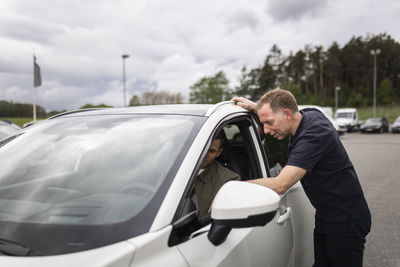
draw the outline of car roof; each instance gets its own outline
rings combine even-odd
[[[383,117],[371,117],[366,120],[375,120],[380,119],[378,120],[386,119]]]
[[[8,120],[2,119],[0,119],[0,125],[4,125],[12,127],[16,129],[20,129],[20,127],[16,124]]]
[[[300,110],[308,108],[312,108],[317,109],[324,113],[324,112],[321,106],[313,105],[298,105],[298,109]]]
[[[355,108],[340,108],[338,109],[337,109],[336,113],[345,112],[355,112],[358,110]]]
[[[210,104],[186,104],[164,105],[155,105],[137,106],[131,107],[109,108],[102,108],[82,109],[74,110],[58,114],[49,118],[50,119],[61,117],[79,116],[92,115],[106,115],[139,114],[167,114],[199,116],[207,116],[211,115],[215,111],[223,107],[236,106],[233,101],[224,101],[226,102],[221,102],[214,105]]]

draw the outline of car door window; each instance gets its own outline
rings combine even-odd
[[[254,132],[254,128],[249,117],[246,116],[224,122],[216,128],[212,137],[203,151],[202,156],[199,160],[197,170],[201,170],[199,169],[212,143],[212,141],[219,132],[222,130],[226,138],[222,145],[223,151],[216,160],[226,169],[239,175],[241,181],[262,177],[261,166],[254,144],[254,139],[251,133],[255,136]],[[178,244],[194,237],[193,233],[211,223],[210,214],[199,214],[199,204],[197,200],[205,196],[197,196],[195,188],[196,179],[199,179],[197,175],[199,171],[197,171],[195,175],[192,179],[184,198],[182,200],[173,224],[174,229],[171,234],[169,242],[170,246]],[[214,195],[209,197],[213,199]]]
[[[260,167],[258,163],[258,159],[255,153],[254,143],[251,136],[250,131],[252,131],[250,120],[243,120],[241,121],[236,121],[224,126],[223,129],[226,135],[226,139],[223,145],[223,151],[218,159],[223,165],[232,171],[240,175],[242,181],[261,177]]]
[[[290,139],[286,138],[282,140],[278,140],[269,135],[262,135],[262,144],[264,148],[267,158],[268,165],[269,171],[271,177],[276,177],[287,163],[288,157],[288,145]]]
[[[253,121],[257,128],[258,136],[260,137],[262,146],[266,155],[266,163],[265,167],[267,168],[269,177],[276,177],[287,163],[288,159],[288,150],[289,138],[285,138],[281,140],[276,139],[269,135],[263,133],[263,126],[260,122],[258,116],[253,116]]]

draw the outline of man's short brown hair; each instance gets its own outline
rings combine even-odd
[[[266,93],[258,100],[257,105],[257,110],[261,108],[264,104],[269,103],[270,107],[273,112],[277,112],[282,110],[284,109],[288,109],[292,111],[292,113],[294,113],[298,112],[298,108],[296,100],[292,93],[289,91],[277,88],[269,91]]]

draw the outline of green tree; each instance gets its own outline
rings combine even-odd
[[[277,73],[274,71],[274,67],[275,67],[270,61],[269,57],[267,55],[267,59],[264,61],[264,65],[263,65],[260,70],[260,74],[258,78],[258,83],[257,93],[256,95],[258,100],[266,91],[276,88],[275,87],[277,77]]]
[[[381,83],[379,88],[376,90],[378,90],[377,95],[377,104],[384,105],[392,104],[394,95],[392,85],[389,79],[384,79]]]
[[[220,71],[211,77],[204,77],[199,80],[193,85],[190,88],[190,100],[189,98],[190,103],[201,104],[212,104],[217,103],[221,101],[230,100],[232,96],[232,92],[229,86],[229,82],[225,75],[223,71]]]
[[[296,99],[299,105],[300,104],[305,104],[302,102],[301,91],[299,87],[296,83],[290,82],[288,83],[284,83],[282,86],[284,89],[289,91],[293,94]]]
[[[347,101],[347,106],[352,107],[359,107],[363,106],[364,103],[362,94],[354,91],[353,90],[350,94],[350,96]]]
[[[179,104],[183,103],[183,98],[181,94],[182,93],[173,93],[166,91],[148,91],[150,92],[145,92],[140,95],[133,95],[129,102],[129,106],[150,105],[175,104]]]
[[[15,103],[2,100],[0,102],[0,117],[32,117],[33,115],[33,105],[31,104],[19,103]],[[46,110],[42,107],[40,105],[36,105],[36,113],[37,117],[42,118],[46,117]]]
[[[342,66],[339,58],[340,50],[338,43],[334,42],[328,49],[326,54],[327,58],[325,62],[324,63],[324,68],[323,73],[324,71],[325,80],[324,84],[327,89],[327,97],[330,98],[334,98],[335,96],[335,88],[340,85],[340,79],[342,70]]]
[[[257,68],[251,69],[248,73],[246,67],[242,67],[241,74],[239,82],[240,82],[240,85],[235,88],[234,93],[236,95],[245,97],[253,101],[257,101],[264,92],[260,89],[259,83],[259,79],[261,71],[260,68]]]
[[[304,94],[306,94],[305,90],[305,86],[303,87],[305,75],[305,67],[304,69],[305,64],[306,54],[301,50],[299,50],[295,55],[290,57],[290,61],[289,66],[291,70],[291,76],[293,80],[298,86],[300,89],[302,93],[302,97],[300,98],[303,98]]]
[[[284,81],[288,79],[286,67],[285,66],[286,62],[282,55],[281,50],[275,45],[273,45],[262,66],[252,69],[248,73],[246,67],[243,66],[240,79],[240,85],[236,87],[234,93],[239,96],[243,96],[252,100],[256,101],[266,92],[276,87],[281,85]]]
[[[107,105],[102,103],[102,104],[95,105],[91,104],[86,104],[79,109],[92,108],[111,108],[112,106]]]
[[[139,106],[140,104],[140,97],[137,95],[133,95],[129,102],[129,106]]]
[[[371,49],[379,49],[380,53],[377,57],[377,84],[382,85],[382,89],[378,89],[383,94],[377,96],[379,103],[386,103],[400,101],[400,53],[400,44],[389,35],[384,33],[375,35],[359,36],[353,36],[342,48],[335,42],[325,51],[322,46],[314,46],[308,45],[296,52],[290,52],[289,56],[284,56],[278,46],[274,45],[267,53],[263,65],[250,69],[243,68],[240,78],[240,85],[235,88],[235,94],[249,98],[254,101],[270,89],[282,85],[283,89],[291,83],[295,83],[302,94],[296,99],[303,104],[310,103],[325,105],[335,103],[335,88],[340,85],[339,101],[341,106],[351,103],[355,105],[371,105],[372,101],[373,75],[374,63]]]
[[[49,117],[62,113],[68,111],[64,109],[64,110],[59,111],[55,110],[53,110],[47,113],[47,117]]]

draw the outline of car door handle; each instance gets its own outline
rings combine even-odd
[[[281,224],[288,220],[291,216],[292,211],[290,207],[288,207],[285,212],[285,213],[278,217],[277,223],[280,224]]]

